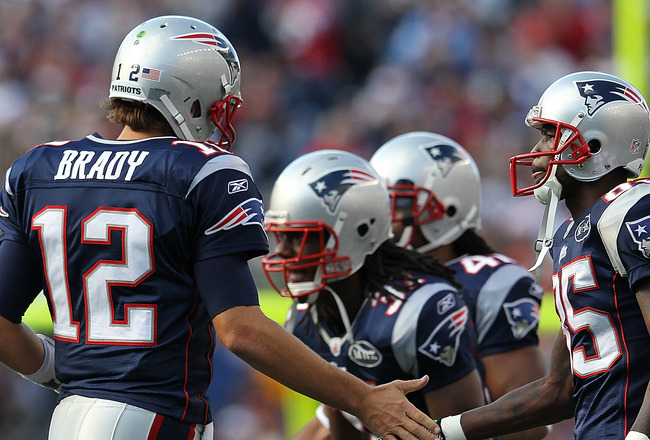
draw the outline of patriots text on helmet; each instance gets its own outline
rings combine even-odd
[[[141,95],[142,91],[140,87],[128,86],[112,84],[111,87],[111,92],[129,93],[127,94]]]

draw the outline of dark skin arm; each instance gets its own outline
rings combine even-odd
[[[477,440],[522,431],[536,427],[549,425],[574,416],[574,405],[572,397],[572,377],[569,353],[565,343],[564,335],[559,331],[552,350],[549,374],[545,377],[516,389],[512,391],[490,404],[462,413],[461,424],[468,440]]]
[[[44,354],[43,344],[36,334],[28,327],[22,323],[14,323],[0,316],[0,362],[6,365],[10,368],[22,374],[28,375],[37,371],[43,362]]]
[[[650,279],[645,279],[635,285],[635,288],[637,301],[642,312],[647,329],[650,333]],[[649,383],[645,394],[643,402],[638,415],[632,426],[631,430],[646,434],[646,435],[650,436],[650,383]]]
[[[330,436],[325,438],[325,440],[333,440],[337,439],[346,440],[368,440],[370,437],[368,433],[365,433],[358,430],[349,422],[345,419],[341,413],[330,407],[325,407],[325,413],[328,417],[330,421]]]
[[[329,429],[322,425],[318,419],[319,418],[314,417],[302,427],[294,437],[293,440],[331,440],[330,433]],[[325,414],[329,414],[327,410]],[[336,412],[334,409],[332,412]]]
[[[538,346],[529,346],[519,349],[484,357],[483,361],[486,371],[486,383],[493,401],[509,392],[521,386],[543,377],[546,373],[545,360]],[[548,433],[548,429],[544,426],[502,437],[506,440],[532,440],[544,438]]]
[[[436,418],[441,418],[446,416],[460,413],[469,409],[477,407],[485,404],[480,376],[477,370],[473,370],[471,373],[452,383],[436,390],[430,392],[425,395],[425,399],[427,406],[428,414]]]

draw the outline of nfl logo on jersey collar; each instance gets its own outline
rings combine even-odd
[[[574,229],[575,221],[571,221],[568,225],[562,239],[566,239],[573,230],[575,241],[580,242],[586,239],[590,235],[591,229],[591,214],[588,214]]]
[[[582,241],[588,237],[590,233],[591,229],[591,214],[589,214],[577,225],[574,235],[576,242]]]

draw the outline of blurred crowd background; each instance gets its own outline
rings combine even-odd
[[[510,193],[508,158],[533,148],[538,134],[523,124],[524,116],[550,82],[574,70],[601,70],[613,73],[611,51],[611,1],[600,0],[183,0],[3,0],[0,4],[0,173],[30,148],[46,141],[78,138],[96,132],[105,137],[115,136],[120,130],[108,122],[98,104],[107,96],[113,57],[124,35],[137,24],[156,15],[177,14],[197,16],[219,27],[235,46],[242,64],[242,95],[245,103],[236,116],[237,141],[233,150],[247,161],[264,196],[268,199],[273,181],[285,165],[304,152],[324,148],[347,149],[368,159],[383,142],[406,131],[425,130],[444,134],[461,143],[476,159],[482,175],[482,202],[483,234],[494,247],[529,266],[534,262],[533,244],[543,209],[532,197],[516,199]],[[281,403],[283,391],[220,350],[217,354],[224,369],[214,386],[217,439],[283,439],[289,434]],[[0,369],[0,440],[44,439],[55,396]],[[573,438],[562,423],[548,438]],[[253,264],[261,288],[265,287],[258,265]]]

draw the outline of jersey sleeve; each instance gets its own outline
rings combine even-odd
[[[506,264],[499,267],[487,280],[479,292],[476,303],[476,326],[479,355],[483,357],[506,352],[538,344],[539,342],[537,334],[541,302],[543,295],[543,289],[535,283],[531,275],[522,267],[515,264]]]
[[[240,254],[231,254],[201,261],[194,266],[195,277],[199,293],[211,318],[230,308],[237,306],[259,306],[259,299],[255,283],[244,255]]]
[[[0,242],[0,265],[3,269],[0,273],[0,315],[14,323],[20,323],[24,314],[41,290],[42,279],[37,269],[33,264],[29,248],[15,241],[8,240]]]
[[[7,170],[3,183],[2,190],[0,193],[0,242],[7,240],[14,241],[22,244],[27,245],[27,238],[19,223],[18,210],[16,206],[15,187],[12,181],[12,171],[15,166]]]
[[[269,249],[267,236],[264,230],[263,200],[244,161],[233,155],[221,155],[212,159],[199,171],[190,187],[188,197],[197,208],[197,225],[193,251],[196,261],[227,254],[244,253],[250,259],[267,253]]]
[[[617,255],[620,260],[620,271],[623,275],[627,274],[629,283],[631,287],[643,279],[650,277],[650,194],[635,202],[624,215],[623,220],[616,237],[616,243]],[[613,239],[613,235],[607,234],[603,236],[603,241]]]
[[[473,338],[471,333],[469,311],[456,290],[446,283],[438,282],[424,285],[411,295],[405,303],[395,326],[393,338],[393,346],[402,368],[415,378],[427,374],[432,378],[423,390],[425,393],[441,388],[464,377],[476,368]],[[415,351],[409,354],[410,347]]]

